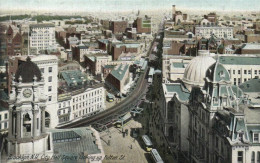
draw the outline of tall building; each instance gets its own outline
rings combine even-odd
[[[98,133],[92,128],[86,127],[74,129],[47,129],[48,125],[45,122],[46,109],[47,105],[48,97],[45,93],[44,87],[45,83],[40,68],[28,58],[20,64],[12,80],[12,91],[9,97],[9,127],[7,140],[8,142],[8,147],[3,147],[8,149],[8,153],[2,152],[8,157],[4,157],[18,162],[23,161],[38,160],[42,160],[44,155],[50,161],[57,161],[57,158],[51,157],[55,154],[65,157],[79,157],[79,154],[86,156],[85,162],[93,162],[90,158],[97,157],[102,158],[104,157],[101,145],[101,141]],[[54,116],[60,115],[61,111],[54,108],[51,108],[57,112]],[[92,96],[95,93],[91,92]]]
[[[199,26],[195,27],[195,35],[201,37],[207,38],[207,39],[211,37],[213,33],[217,38],[229,38],[229,39],[233,38],[233,27],[228,27],[212,26]]]
[[[151,23],[152,25],[151,21],[151,17],[146,16],[143,18],[139,17],[134,21],[133,26],[135,28],[136,28],[137,33],[142,33],[140,34],[145,33],[151,33],[151,27],[152,27]]]
[[[46,121],[47,127],[55,128],[58,123],[57,112],[57,103],[58,75],[58,59],[56,56],[52,55],[37,55],[39,56],[32,55],[34,56],[29,56],[31,57],[31,61],[35,63],[40,69],[42,77],[45,83],[43,87],[44,93],[48,98],[46,102]],[[10,58],[9,57],[8,74],[8,81],[9,81],[8,86],[9,94],[11,91],[11,85],[12,77],[15,73],[19,67],[19,66],[25,62],[26,62],[26,56],[18,56]]]
[[[111,21],[109,25],[109,29],[114,33],[112,34],[117,34],[124,33],[126,30],[128,24],[127,21],[119,20],[121,21]]]
[[[68,70],[66,71],[62,71],[59,73],[60,79],[59,86],[58,103],[56,112],[58,113],[57,117],[58,119],[58,124],[61,125],[77,120],[83,117],[88,117],[106,109],[105,102],[105,90],[103,84],[94,82],[88,80],[87,75],[79,70]]]
[[[22,53],[23,44],[23,40],[21,34],[18,29],[14,30],[13,28],[18,28],[13,25],[11,26],[9,26],[6,33],[6,53],[8,56],[21,55]]]
[[[259,128],[260,124],[259,117],[259,99],[258,102],[248,98],[250,94],[257,100],[256,94],[258,93],[259,82],[256,78],[253,82],[248,81],[239,87],[232,84],[228,70],[218,60],[214,61],[205,55],[203,58],[195,57],[189,64],[185,70],[183,80],[178,83],[163,84],[161,104],[159,103],[162,108],[160,110],[162,116],[161,121],[163,125],[165,135],[172,145],[175,153],[178,157],[179,161],[184,158],[188,162],[207,162],[218,163],[223,162],[227,163],[236,162],[254,162],[260,159]],[[245,95],[241,89],[245,90],[248,95]],[[209,63],[210,59],[214,62]]]
[[[177,25],[182,23],[183,22],[187,21],[188,17],[188,15],[186,14],[184,14],[180,11],[176,11],[176,5],[172,5],[172,16],[173,22]]]
[[[45,121],[46,97],[44,93],[44,81],[41,75],[41,72],[37,65],[31,61],[29,57],[22,63],[17,70],[12,82],[12,93],[10,94],[9,107],[9,114],[10,116],[9,121],[8,144],[8,153],[16,155],[31,154],[40,154],[51,150],[51,143],[49,135],[45,131]]]
[[[58,58],[54,55],[39,55],[37,56],[32,58],[31,60],[38,66],[40,70],[45,84],[44,85],[44,93],[47,97],[46,106],[46,118],[45,116],[46,120],[47,127],[54,128],[58,125],[57,110],[57,106],[58,86]]]
[[[55,45],[55,28],[54,24],[31,24],[30,27],[30,47],[31,49],[35,49],[38,54],[40,50],[45,50],[50,46]]]

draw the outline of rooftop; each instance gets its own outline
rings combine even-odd
[[[233,55],[235,56],[221,56],[219,57],[219,61],[220,63],[226,65],[224,64],[235,65],[260,65],[260,57],[244,56],[239,56]]]
[[[250,50],[254,49],[255,51],[255,49],[259,50],[260,48],[260,44],[256,44],[248,43],[246,45],[245,43],[242,47],[243,50],[247,49],[245,50]]]
[[[55,27],[55,25],[50,23],[45,23],[43,24],[30,24],[30,27],[33,28],[37,28],[50,27]]]
[[[115,44],[113,45],[117,48],[120,48],[122,46],[126,46],[126,48],[137,48],[141,45],[139,44]]]
[[[79,70],[72,70],[68,71],[64,71],[60,72],[63,79],[64,79],[68,86],[83,85],[83,83],[87,81],[87,75],[83,73]]]
[[[0,90],[0,99],[5,101],[8,100],[8,96],[5,92],[4,90]]]
[[[256,92],[260,93],[260,79],[256,78],[249,80],[245,82],[240,85],[239,86],[240,90],[241,88],[243,92]]]
[[[185,68],[184,63],[177,62],[173,62],[172,65],[174,68]]]
[[[111,76],[112,75],[119,80],[122,80],[124,77],[127,71],[128,71],[129,65],[125,64],[119,64],[121,65],[117,65],[111,72]]]
[[[163,84],[164,91],[167,91],[164,93],[171,93],[171,94],[173,93],[177,95],[177,98],[179,98],[179,100],[184,101],[188,101],[190,96],[190,94],[188,90],[186,88],[182,87],[183,86],[179,83],[173,83],[171,84]]]
[[[77,155],[82,154],[85,152],[88,154],[97,154],[101,153],[100,149],[98,147],[95,142],[96,138],[93,134],[93,132],[90,128],[82,127],[83,128],[65,129],[52,129],[48,130],[53,134],[54,149],[53,149],[55,154],[72,155]]]

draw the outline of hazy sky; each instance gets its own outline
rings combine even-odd
[[[110,10],[117,11],[131,10],[156,9],[162,9],[160,8],[170,9],[173,4],[177,5],[177,7],[183,8],[217,10],[222,10],[226,11],[239,10],[260,11],[260,0],[0,0],[0,10],[10,10],[14,9],[19,10],[23,9],[36,10],[34,11],[41,10],[47,10],[51,11],[55,10],[64,11],[98,11]]]

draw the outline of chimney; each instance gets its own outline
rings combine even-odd
[[[175,5],[172,5],[172,15],[173,21],[175,18],[176,10]]]

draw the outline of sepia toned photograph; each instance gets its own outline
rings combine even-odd
[[[173,163],[260,163],[260,0],[102,0],[0,0],[0,163]]]

